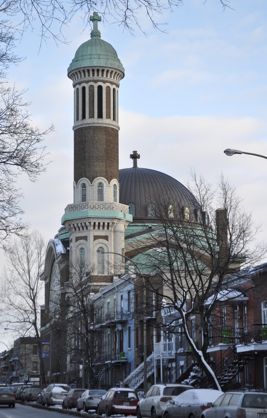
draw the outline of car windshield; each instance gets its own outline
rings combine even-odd
[[[119,391],[117,392],[116,392],[114,397],[115,397],[116,400],[128,400],[129,398],[133,398],[137,399],[137,397],[135,393],[136,392],[128,391],[130,392],[126,391]]]
[[[102,396],[107,392],[104,390],[100,390],[96,389],[94,390],[90,390],[89,392],[89,396]]]
[[[188,389],[190,389],[190,386],[189,388],[183,387],[165,387],[163,391],[163,395],[168,396],[176,396]]]
[[[0,393],[12,393],[12,390],[8,387],[1,387],[0,389]]]
[[[242,407],[247,408],[255,408],[260,409],[267,408],[267,393],[265,394],[245,394],[242,403]]]

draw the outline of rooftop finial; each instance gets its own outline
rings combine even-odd
[[[96,37],[100,37],[101,35],[100,31],[98,29],[98,22],[102,21],[101,20],[101,17],[97,12],[93,12],[93,14],[94,15],[90,16],[90,21],[94,22],[93,23],[93,30],[91,32],[91,38]]]
[[[137,168],[137,160],[140,159],[140,155],[136,150],[131,153],[133,154],[130,154],[130,157],[133,161],[133,167],[136,168]]]

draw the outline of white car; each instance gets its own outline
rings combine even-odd
[[[223,392],[218,390],[212,389],[207,389],[204,388],[200,389],[191,389],[179,395],[167,403],[165,410],[163,414],[163,418],[199,418],[204,410],[212,406],[213,402],[221,396]],[[217,418],[217,415],[214,416]],[[226,418],[225,415],[223,418]],[[227,418],[230,418],[229,415]]]
[[[227,392],[216,400],[211,408],[207,409],[202,413],[201,418],[223,418],[227,417],[236,418],[242,417],[247,418],[262,418],[267,417],[267,392],[251,392],[247,391],[241,392],[235,391],[233,392]]]
[[[188,385],[178,384],[156,384],[151,387],[145,395],[143,399],[138,402],[137,413],[137,417],[140,418],[144,417],[157,418],[161,417],[167,401],[189,389],[192,389],[192,386]]]

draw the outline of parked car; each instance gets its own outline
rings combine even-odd
[[[218,390],[212,389],[190,389],[179,395],[173,399],[167,402],[166,407],[163,413],[163,418],[199,418],[204,410],[212,405],[214,401],[220,397],[224,393]]]
[[[70,386],[66,384],[60,383],[55,383],[48,385],[42,392],[42,404],[47,406],[58,405],[62,405],[62,403],[65,397],[69,391],[70,390]]]
[[[137,408],[138,398],[136,391],[132,389],[128,388],[123,388],[115,387],[108,390],[107,392],[100,401],[97,408],[97,414],[101,415],[104,414],[108,416],[115,414],[132,415],[136,415]]]
[[[15,406],[15,395],[13,391],[10,387],[0,387],[0,405],[8,405],[8,407],[10,407],[14,408]]]
[[[142,399],[138,402],[137,413],[138,418],[147,417],[151,417],[156,418],[162,416],[162,413],[167,401],[171,400],[174,397],[178,395],[183,392],[192,388],[193,387],[189,385],[177,384],[156,384],[151,386],[151,387]]]
[[[98,389],[88,389],[83,392],[83,393],[79,399],[77,399],[77,407],[76,405],[77,411],[85,410],[83,411],[87,412],[90,410],[95,410],[96,412],[99,403],[102,398],[107,392],[106,390]]]
[[[22,393],[22,402],[31,402],[36,401],[38,396],[42,390],[42,388],[41,387],[33,386],[31,387],[25,388],[25,389]]]
[[[86,389],[84,388],[74,388],[69,391],[63,400],[62,404],[62,408],[65,409],[69,409],[76,408],[77,406],[77,399],[83,394]]]
[[[267,392],[248,392],[250,391],[239,392],[233,391],[235,392],[226,392],[216,400],[211,408],[207,409],[202,413],[201,418],[223,418],[227,417],[236,418],[254,418],[256,417],[263,418],[267,417]]]

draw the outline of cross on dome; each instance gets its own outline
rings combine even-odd
[[[90,15],[90,21],[94,22],[93,23],[93,30],[91,32],[91,37],[100,37],[101,35],[101,34],[98,28],[98,22],[100,22],[102,20],[98,13],[96,12],[95,11],[91,17]]]
[[[136,168],[137,168],[137,160],[140,159],[140,155],[136,150],[131,153],[133,154],[130,154],[130,157],[133,161],[133,167]]]

